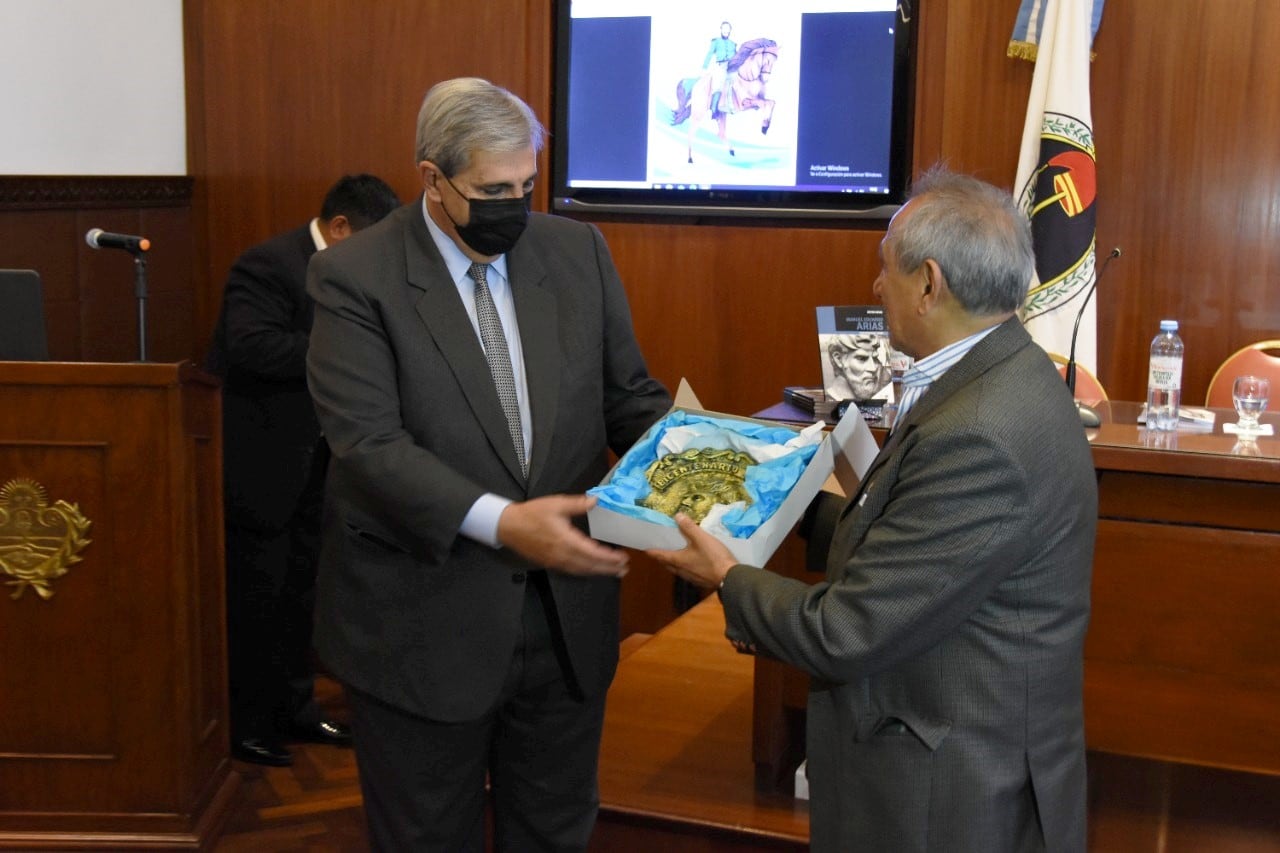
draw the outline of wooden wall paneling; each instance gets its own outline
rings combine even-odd
[[[1280,331],[1272,277],[1280,266],[1280,151],[1274,145],[1280,86],[1267,50],[1280,38],[1280,8],[1267,0],[1244,0],[1228,17],[1189,0],[1132,0],[1108,5],[1094,48],[1092,103],[1099,158],[1098,245],[1124,249],[1098,294],[1100,376],[1116,399],[1140,399],[1145,392],[1146,349],[1162,315],[1178,316],[1189,351],[1183,390],[1197,400],[1219,359],[1243,344]],[[186,0],[188,34],[199,31],[198,49],[188,52],[188,80],[203,87],[188,103],[201,114],[192,121],[192,171],[206,196],[207,292],[199,297],[198,338],[208,337],[226,270],[241,249],[310,217],[326,186],[342,171],[369,170],[381,175],[407,199],[419,191],[410,153],[417,105],[430,82],[462,74],[479,74],[518,91],[549,121],[553,6],[545,0],[506,0],[464,7],[409,0],[344,4],[285,0],[267,5]],[[819,370],[811,314],[818,304],[870,301],[879,231],[794,223],[600,219],[633,304],[637,333],[654,373],[670,385],[687,375],[708,406],[747,413],[774,402],[784,384],[816,381]],[[1002,185],[1011,186],[1034,65],[1004,55],[1018,4],[977,0],[920,0],[916,169],[940,159]],[[545,186],[538,187],[535,203],[546,206]]]
[[[784,385],[821,382],[815,311],[818,305],[874,302],[871,288],[878,270],[877,250],[882,231],[870,230],[680,223],[609,223],[600,223],[628,291],[635,327],[651,371],[674,390],[680,378],[687,377],[705,408],[747,415],[780,401]]]
[[[938,69],[945,68],[948,0],[930,0],[927,15],[917,9],[915,13],[917,26],[917,54],[914,105],[913,145],[912,160],[914,164],[932,163],[940,159],[942,148],[942,106],[944,102],[946,75]]]
[[[82,235],[95,226],[116,233],[141,234],[140,213],[136,210],[84,210],[77,214],[75,229],[80,238],[76,243],[81,335],[78,358],[85,361],[120,362],[138,360],[139,356],[134,261],[129,253],[116,250],[96,250],[87,245]]]
[[[194,245],[190,209],[190,182],[186,177],[0,176],[0,233],[6,238],[0,246],[0,267],[34,269],[42,275],[50,353],[53,360],[134,361],[138,354],[134,264],[128,252],[91,249],[83,239],[89,228],[147,236],[154,245],[148,257],[148,359],[154,361],[176,361],[192,358],[199,350],[194,328],[196,297],[190,259]]]
[[[928,91],[942,88],[942,102],[930,101],[941,113],[930,118],[941,125],[940,149],[935,156],[916,161],[917,172],[939,159],[956,171],[967,172],[1012,191],[1034,63],[1008,58],[1006,52],[1018,5],[980,0],[950,0],[940,8],[925,0],[920,13],[927,31],[939,26],[945,29],[944,54],[940,61],[930,59],[916,85]],[[934,18],[945,15],[945,22]]]
[[[429,85],[454,76],[480,75],[521,94],[537,107],[546,108],[548,84],[529,81],[532,71],[548,63],[550,11],[544,4],[513,0],[461,6],[440,1],[396,0],[374,3],[317,3],[301,0],[260,4],[187,1],[188,20],[203,33],[199,52],[187,60],[201,65],[190,77],[202,82],[199,125],[207,136],[202,145],[193,145],[193,171],[207,191],[207,270],[211,290],[203,334],[211,332],[226,272],[237,255],[252,244],[306,221],[317,213],[324,191],[342,174],[369,170],[383,178],[408,202],[421,192],[413,155],[416,114]],[[536,57],[530,50],[535,38],[542,51]]]
[[[1263,0],[1240,4],[1226,17],[1209,4],[1136,0],[1107,7],[1095,48],[1093,109],[1099,148],[1099,238],[1125,249],[1098,295],[1102,379],[1124,399],[1138,399],[1144,394],[1148,346],[1162,317],[1178,318],[1188,348],[1183,380],[1184,398],[1200,400],[1217,364],[1238,346],[1274,335],[1280,327],[1275,278],[1280,272],[1280,149],[1272,143],[1280,127],[1280,77],[1269,54],[1280,33],[1280,6]]]
[[[483,76],[522,95],[549,125],[552,10],[546,0],[508,0],[468,6],[410,0],[357,4],[276,3],[270,4],[224,3],[186,0],[189,109],[196,113],[188,128],[202,137],[190,143],[191,166],[204,207],[195,214],[203,220],[206,291],[199,299],[198,339],[206,342],[216,320],[227,269],[247,246],[313,217],[329,184],[343,172],[371,171],[386,179],[407,202],[420,192],[413,151],[417,110],[428,87],[441,79],[468,74]],[[670,575],[653,566],[633,574],[624,589],[623,633],[656,629],[673,616]],[[535,205],[546,209],[545,181],[536,190]],[[550,165],[544,152],[539,166],[545,175]],[[475,37],[483,33],[483,50],[476,50]]]
[[[535,111],[548,131],[545,145],[538,162],[540,180],[535,184],[533,201],[534,209],[548,211],[551,163],[550,156],[554,140],[550,133],[553,122],[551,99],[554,82],[554,29],[555,19],[554,0],[525,0],[524,18],[525,24],[524,31],[525,37],[524,54],[526,67],[521,88],[517,90]]]
[[[1224,17],[1202,4],[1179,2],[1175,12],[1161,0],[1137,0],[1107,7],[1094,47],[1091,88],[1099,183],[1098,238],[1102,252],[1117,244],[1125,252],[1098,293],[1099,374],[1117,399],[1143,398],[1148,345],[1162,317],[1179,318],[1189,348],[1183,386],[1188,399],[1198,399],[1220,360],[1240,345],[1273,335],[1280,325],[1274,278],[1280,270],[1280,152],[1270,142],[1280,121],[1280,77],[1267,59],[1269,47],[1280,35],[1280,7],[1257,0]],[[918,108],[917,168],[939,159],[1001,185],[1012,185],[1033,64],[1004,56],[1017,5],[949,0],[923,3]],[[932,55],[943,29],[946,55],[940,60]]]
[[[166,247],[167,251],[150,253],[147,270],[148,290],[146,313],[148,358],[153,361],[170,362],[182,360],[200,361],[204,350],[204,336],[197,331],[196,320],[198,305],[194,281],[194,226],[190,207],[140,210],[138,234],[146,235],[156,247]],[[137,310],[132,270],[120,295],[133,304],[135,338]],[[130,350],[130,359],[136,358],[136,350]]]
[[[50,354],[55,358],[78,359],[80,350],[80,291],[77,274],[79,253],[76,243],[83,240],[83,231],[77,237],[75,212],[66,210],[25,210],[17,211],[0,209],[0,232],[5,238],[0,244],[0,267],[33,269],[41,274]]]
[[[208,258],[210,209],[206,168],[209,139],[205,98],[205,67],[204,54],[206,35],[203,7],[204,0],[183,0],[183,36],[188,175],[193,176],[190,210],[192,234],[189,267],[193,297],[192,333],[197,346],[196,361],[202,365],[207,354],[210,334],[215,325],[220,305],[220,287],[216,290],[211,284]]]
[[[75,226],[78,275],[81,334],[77,357],[86,361],[119,362],[136,361],[139,357],[138,305],[135,261],[129,253],[115,250],[94,250],[82,238],[94,226],[112,232],[143,235],[152,241],[153,249],[146,254],[147,297],[145,303],[148,361],[177,361],[194,358],[198,350],[193,317],[195,306],[190,269],[191,223],[188,208],[89,210],[77,212]]]

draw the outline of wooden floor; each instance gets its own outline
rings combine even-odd
[[[279,768],[234,762],[243,779],[238,801],[214,850],[218,853],[361,853],[368,850],[354,753],[351,749],[315,744],[299,744],[291,748],[295,756],[293,767]],[[339,685],[323,677],[317,681],[316,697],[331,718],[346,719],[346,711]]]
[[[1090,853],[1274,853],[1280,850],[1280,778],[1208,769],[1090,753]],[[292,768],[272,768],[236,763],[244,779],[236,804],[214,849],[219,853],[362,853],[368,851],[354,756],[350,749],[317,745],[299,745]],[[602,787],[604,806],[593,851],[650,850],[653,838],[666,839],[661,847],[671,853],[690,851],[803,849],[803,844],[789,843],[778,837],[737,842],[709,812],[736,798],[733,814],[741,821],[743,801],[755,809],[770,807],[779,796],[752,794],[750,778],[741,779],[744,794],[727,791],[728,782],[712,773],[703,781],[714,782],[709,796],[704,790],[701,805],[679,804],[667,788],[688,784],[677,777],[690,775],[681,763],[707,761],[696,749],[669,745],[671,771],[661,776],[647,775],[645,759],[630,755],[624,768],[617,759],[618,743],[633,740],[632,721],[620,727],[607,722]],[[653,663],[653,644],[622,669],[614,690],[620,701],[610,706],[611,718],[639,699],[627,692]],[[717,733],[735,730],[742,750],[749,752],[749,703],[744,699],[727,706],[714,722]],[[317,686],[317,697],[335,718],[344,718],[346,711],[339,686],[323,678]],[[671,831],[657,831],[651,818],[661,810],[687,829],[676,833],[682,840],[670,841]],[[655,636],[658,642],[684,641],[679,625]],[[663,722],[668,739],[680,740],[684,734]],[[624,645],[624,654],[646,648],[635,641]],[[750,765],[739,756],[725,764]],[[731,775],[748,777],[749,768]],[[729,748],[723,742],[706,748]]]

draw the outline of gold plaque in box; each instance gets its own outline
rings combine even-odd
[[[0,572],[11,578],[6,584],[15,588],[11,598],[18,599],[27,587],[32,588],[39,597],[46,600],[53,596],[51,581],[66,574],[70,565],[82,561],[79,552],[92,541],[84,536],[92,523],[80,513],[77,505],[60,500],[50,506],[45,488],[34,480],[19,478],[8,481],[0,490]]]
[[[748,453],[727,449],[701,448],[669,454],[654,461],[644,473],[652,491],[640,503],[644,506],[672,517],[682,512],[699,524],[714,505],[741,502],[751,505],[752,500],[745,485],[746,469],[757,463]]]

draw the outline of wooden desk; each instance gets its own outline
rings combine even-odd
[[[1100,409],[1105,421],[1091,440],[1099,485],[1099,524],[1094,566],[1092,619],[1086,643],[1085,695],[1087,740],[1092,750],[1280,775],[1280,437],[1261,438],[1247,445],[1222,432],[1221,423],[1235,421],[1234,412],[1218,411],[1218,423],[1210,433],[1151,434],[1136,424],[1137,404],[1112,402]],[[1280,418],[1265,418],[1280,433]]]
[[[803,851],[807,849],[808,805],[753,785],[751,750],[752,659],[736,654],[724,638],[723,611],[714,595],[689,611],[623,660],[610,694],[600,761],[601,812],[590,850],[612,853],[759,851]],[[1272,853],[1280,848],[1280,778],[1167,763],[1090,752],[1089,758],[1089,853],[1158,853],[1183,849],[1214,853]]]
[[[1089,431],[1099,486],[1099,523],[1094,565],[1092,619],[1086,643],[1085,700],[1087,741],[1091,750],[1152,759],[1280,775],[1280,437],[1264,437],[1246,445],[1222,431],[1222,422],[1235,422],[1234,412],[1220,410],[1214,431],[1151,434],[1136,423],[1138,404],[1115,402],[1100,405],[1101,428]],[[756,664],[753,754],[761,781],[777,785],[785,781],[802,751],[805,676],[776,662],[760,659]],[[817,578],[804,572],[800,548],[782,549],[769,568],[811,581]],[[1280,418],[1270,413],[1263,418],[1280,434]]]
[[[717,598],[712,595],[652,637],[622,661],[609,695],[600,760],[601,814],[591,849],[619,853],[657,850],[661,844],[680,850],[806,850],[808,841],[808,804],[783,793],[757,790],[749,747],[752,722],[753,658],[737,654],[724,638],[724,615]]]

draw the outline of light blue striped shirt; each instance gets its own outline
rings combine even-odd
[[[904,374],[901,382],[903,390],[895,418],[895,427],[905,419],[907,413],[917,400],[924,395],[931,386],[983,339],[1001,324],[997,324],[955,342],[916,362]]]
[[[507,272],[506,255],[501,255],[492,263],[486,279],[508,343],[521,418],[526,458],[530,458],[532,422],[519,328],[516,317],[512,290]],[[430,234],[456,286],[482,348],[483,343],[475,306],[475,284],[468,274],[472,262],[453,241],[430,217],[423,196],[423,215]],[[460,527],[461,535],[495,548],[500,546],[497,536],[498,521],[502,511],[513,501],[491,493],[481,496],[469,510]]]

